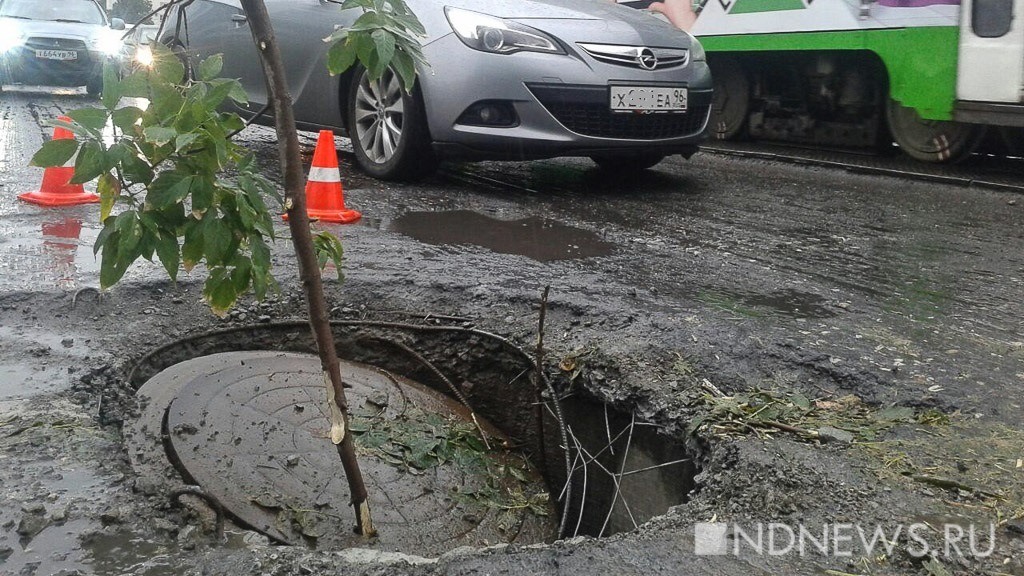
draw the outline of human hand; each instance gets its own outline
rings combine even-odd
[[[664,0],[660,2],[654,2],[650,4],[649,10],[660,13],[667,17],[670,22],[682,30],[690,31],[697,19],[697,15],[693,8],[691,0]]]

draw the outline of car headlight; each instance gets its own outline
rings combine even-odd
[[[691,35],[690,60],[693,61],[706,61],[706,53],[699,40]]]
[[[449,22],[457,36],[469,47],[480,51],[503,54],[525,51],[561,54],[566,53],[552,37],[539,30],[525,25],[476,12],[451,7],[447,7],[445,11]]]
[[[11,21],[0,21],[0,54],[5,54],[14,49],[23,45],[25,39],[19,26]]]
[[[152,48],[147,44],[137,46],[134,56],[135,62],[145,67],[150,67],[153,65],[154,59]]]
[[[105,33],[91,40],[90,45],[90,49],[101,52],[108,56],[117,56],[121,54],[123,46],[123,42],[119,34],[115,34]]]

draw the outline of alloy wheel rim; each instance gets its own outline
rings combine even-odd
[[[379,80],[371,80],[366,72],[361,77],[355,100],[355,120],[356,136],[362,149],[370,161],[379,164],[388,162],[395,154],[400,144],[404,126],[404,104],[401,87],[397,75],[388,68]]]

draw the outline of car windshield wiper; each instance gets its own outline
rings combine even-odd
[[[88,23],[86,22],[81,20],[71,19],[54,19],[49,21],[67,23]]]
[[[21,19],[30,20],[31,18],[23,16],[17,15],[0,15],[0,17],[3,17],[17,19]]]

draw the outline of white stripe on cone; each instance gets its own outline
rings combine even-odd
[[[314,167],[316,166],[310,168],[308,179],[310,181],[326,183],[331,183],[340,182],[340,171],[336,168]]]

